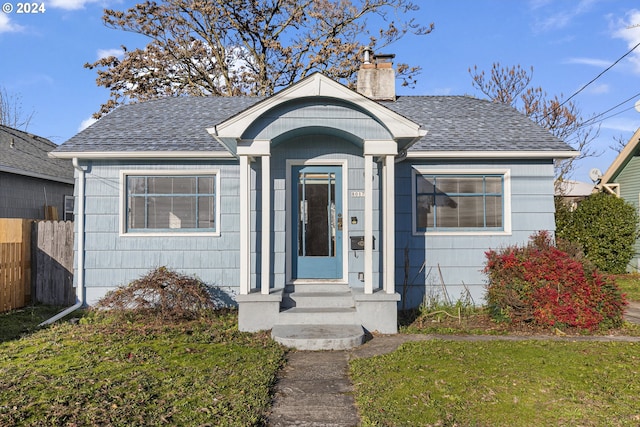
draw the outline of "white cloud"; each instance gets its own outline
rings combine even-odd
[[[603,60],[594,58],[569,58],[565,63],[572,64],[579,64],[605,68],[611,65],[611,61],[607,60]]]
[[[632,48],[640,43],[640,10],[633,9],[627,13],[625,19],[612,20],[610,23],[613,33],[613,37],[616,38],[623,39],[630,50]],[[633,65],[635,72],[640,74],[640,46],[632,52],[628,58]]]
[[[620,131],[634,133],[638,128],[639,122],[640,120],[637,120],[625,118],[612,118],[602,122],[601,128],[608,129],[616,131]]]
[[[121,49],[117,48],[113,48],[111,49],[99,49],[97,52],[98,59],[101,59],[113,56],[120,58],[122,58],[124,51]]]
[[[12,23],[10,19],[8,14],[0,11],[0,33],[11,32],[20,32],[25,28],[21,26],[13,23]]]
[[[58,8],[68,10],[76,10],[83,9],[87,4],[92,3],[96,3],[101,0],[52,0],[46,3],[48,7]]]
[[[83,120],[80,125],[78,129],[78,132],[80,132],[88,127],[97,121],[97,120],[92,117],[89,118],[84,120]]]
[[[539,32],[543,32],[565,28],[572,23],[575,18],[591,10],[593,5],[601,0],[580,0],[578,3],[570,2],[571,6],[567,9],[554,12],[543,18],[537,19],[534,28]],[[533,10],[542,13],[551,8],[555,8],[560,3],[541,0],[530,2],[529,7]]]
[[[610,86],[607,84],[593,84],[588,88],[588,92],[594,94],[605,94],[610,92]]]

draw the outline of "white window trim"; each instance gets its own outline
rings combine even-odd
[[[423,167],[414,165],[412,169],[412,173],[411,177],[412,181],[411,189],[412,207],[412,233],[414,236],[461,235],[471,235],[475,236],[482,235],[512,235],[511,180],[511,170],[503,168],[461,169],[438,169],[430,167]],[[458,230],[434,231],[419,231],[417,228],[416,205],[416,175],[440,175],[502,175],[504,179],[503,186],[504,192],[503,211],[503,230],[498,231],[492,230],[470,230],[462,229]]]
[[[170,236],[175,237],[220,236],[220,220],[221,216],[220,209],[220,169],[184,169],[174,170],[146,169],[144,170],[120,170],[120,177],[119,204],[119,233],[120,237],[150,237],[159,236],[166,237]],[[126,227],[127,215],[126,208],[127,204],[126,183],[127,176],[191,176],[214,175],[216,193],[215,196],[215,217],[216,231],[213,232],[209,231],[205,232],[193,231],[186,232],[175,231],[135,232],[127,231]]]

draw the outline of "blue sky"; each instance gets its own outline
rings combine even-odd
[[[495,61],[505,66],[534,67],[532,85],[544,88],[549,95],[561,94],[571,96],[640,42],[640,2],[632,0],[417,0],[421,10],[414,17],[426,23],[435,22],[435,31],[426,37],[406,37],[383,53],[396,53],[396,62],[406,62],[424,68],[414,89],[399,88],[399,95],[462,95],[485,97],[472,86],[468,68],[475,66],[488,72]],[[24,115],[34,113],[27,131],[63,143],[89,123],[91,116],[108,97],[108,91],[95,85],[96,72],[83,68],[83,64],[119,50],[122,44],[130,48],[145,46],[145,39],[136,35],[106,28],[101,20],[104,7],[124,10],[136,2],[112,0],[60,0],[44,1],[44,13],[19,14],[17,0],[0,0],[5,11],[8,3],[13,10],[9,13],[0,12],[0,88],[18,99]],[[589,182],[588,172],[593,166],[605,171],[617,153],[610,148],[618,137],[628,140],[640,125],[640,113],[632,107],[640,98],[640,46],[573,98],[585,118],[600,114],[627,100],[632,99],[600,117],[600,135],[593,145],[599,156],[581,161],[573,178]]]

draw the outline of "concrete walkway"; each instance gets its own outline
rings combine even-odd
[[[429,340],[437,338],[462,341],[519,340],[544,339],[578,341],[619,341],[640,342],[640,337],[598,336],[492,336],[488,335],[460,336],[445,336],[402,334],[376,336],[361,346],[351,350],[339,351],[293,351],[289,353],[286,366],[281,372],[275,390],[275,397],[268,423],[269,426],[278,427],[292,426],[313,427],[351,427],[360,425],[353,395],[353,386],[348,377],[348,361],[353,358],[366,358],[392,352],[405,342]],[[624,318],[630,322],[640,324],[640,303],[634,302],[629,305]]]

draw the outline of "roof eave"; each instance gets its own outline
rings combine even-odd
[[[623,149],[614,160],[601,178],[599,184],[601,186],[612,182],[617,176],[626,164],[631,156],[633,155],[640,142],[640,129],[639,127],[629,140]]]
[[[46,180],[56,182],[67,184],[74,184],[74,178],[67,178],[57,177],[45,174],[22,170],[16,168],[12,168],[7,166],[0,165],[0,172],[4,172],[13,174]]]
[[[82,159],[138,159],[161,160],[173,159],[196,160],[206,158],[231,159],[235,159],[234,155],[226,151],[134,151],[63,151],[54,151],[49,153],[49,157],[63,159],[71,159],[75,158]]]
[[[539,151],[532,150],[528,151],[519,151],[515,150],[505,151],[489,151],[485,150],[481,151],[451,150],[432,151],[430,150],[412,150],[407,153],[407,158],[437,158],[441,159],[460,158],[505,159],[521,158],[534,159],[567,159],[576,157],[581,153],[578,151],[571,150],[563,151],[553,151],[555,150]]]

